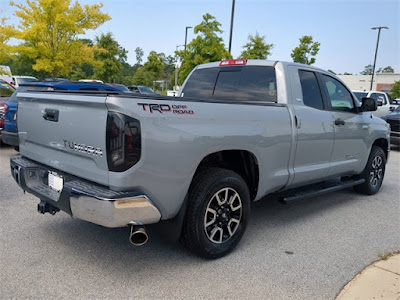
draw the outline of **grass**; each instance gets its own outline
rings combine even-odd
[[[396,251],[398,252],[384,252],[383,254],[379,254],[378,256],[380,260],[384,260],[385,261],[392,256],[397,255],[395,254],[400,254],[400,251]]]

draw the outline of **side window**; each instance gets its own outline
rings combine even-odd
[[[340,82],[333,78],[326,75],[322,75],[323,80],[330,102],[333,110],[350,111],[354,111],[354,106],[353,99],[350,93]]]
[[[307,106],[322,110],[324,109],[323,101],[320,88],[315,74],[314,72],[302,70],[299,70],[299,74],[302,91],[303,99],[303,103]]]

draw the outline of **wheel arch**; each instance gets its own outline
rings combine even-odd
[[[387,139],[383,138],[378,138],[380,139],[375,140],[372,146],[378,146],[379,147],[384,151],[386,159],[388,158],[389,150],[389,143]],[[371,146],[371,151],[372,149],[372,147]]]
[[[212,167],[216,167],[228,169],[233,171],[239,174],[245,181],[249,189],[250,193],[251,201],[256,197],[258,191],[259,181],[259,168],[257,159],[255,155],[251,152],[246,150],[241,150],[237,149],[235,150],[225,150],[219,151],[209,154],[201,160],[197,168],[193,178],[195,178],[197,174],[207,168]]]

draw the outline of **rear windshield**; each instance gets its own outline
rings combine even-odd
[[[140,86],[138,87],[141,92],[144,93],[154,93],[154,91],[150,88],[146,86]]]
[[[17,78],[17,79],[19,83],[33,82],[37,82],[39,81],[35,78]]]
[[[369,93],[365,92],[353,92],[353,94],[357,97],[360,102],[363,97],[367,97],[367,94]]]
[[[232,67],[227,67],[200,69],[196,70],[189,78],[182,92],[182,96],[191,98],[206,99],[217,99],[233,101],[256,101],[277,102],[276,82],[275,67],[261,66],[250,66],[242,67],[234,66]]]

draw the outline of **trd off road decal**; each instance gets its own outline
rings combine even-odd
[[[159,104],[139,103],[137,104],[142,107],[144,111],[148,112],[153,113],[157,112],[162,114],[167,113],[171,113],[181,115],[194,115],[194,111],[193,110],[189,110],[186,105],[179,105]]]

